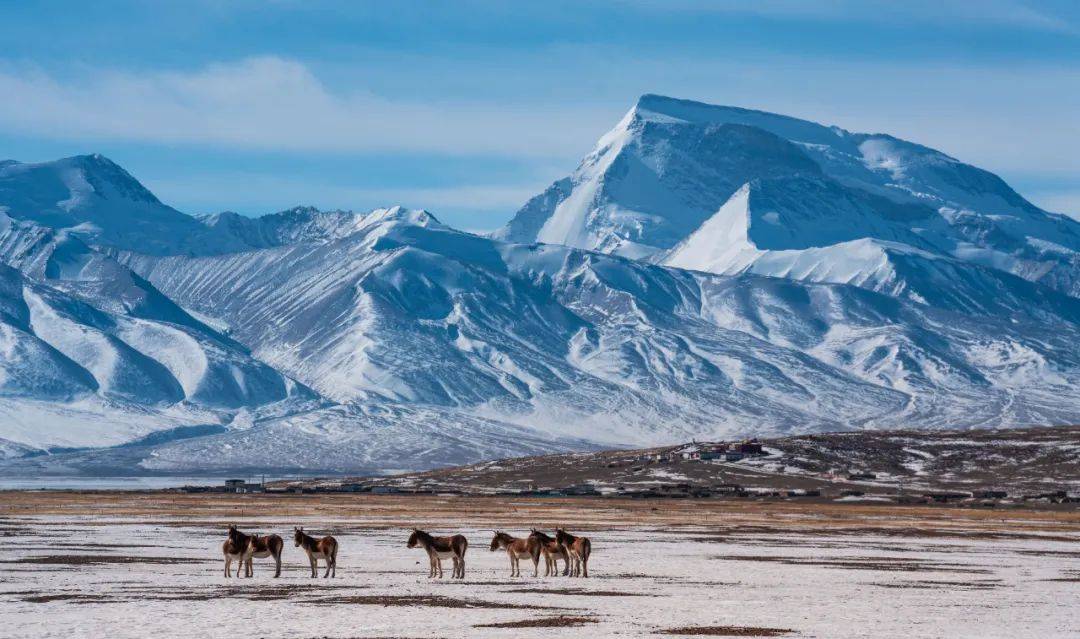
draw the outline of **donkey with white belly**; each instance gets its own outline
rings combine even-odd
[[[527,538],[518,538],[501,531],[495,531],[490,547],[492,553],[502,548],[506,551],[509,558],[511,569],[511,576],[521,576],[520,569],[520,560],[524,558],[530,558],[534,566],[534,577],[538,577],[538,565],[541,552],[541,546],[539,541],[531,536]]]
[[[407,542],[407,548],[423,547],[428,554],[430,563],[429,578],[438,577],[443,578],[442,559],[449,558],[453,559],[453,567],[452,578],[464,578],[465,572],[465,562],[464,557],[468,544],[467,540],[464,536],[459,534],[451,536],[435,537],[426,532],[414,528],[412,533]]]
[[[249,578],[253,576],[252,558],[259,558],[272,557],[275,562],[275,578],[280,577],[281,567],[281,557],[284,545],[280,536],[273,534],[265,536],[256,534],[248,535],[239,531],[234,524],[228,527],[228,538],[223,547],[225,557],[227,578],[232,560],[238,559],[239,563],[237,575],[239,578],[241,569],[245,570],[245,575]]]
[[[326,571],[323,578],[331,576],[336,577],[336,564],[338,545],[334,537],[330,536],[316,538],[306,534],[301,526],[294,529],[295,546],[302,547],[308,557],[311,570],[311,578],[317,577],[317,561],[322,558],[326,563]]]

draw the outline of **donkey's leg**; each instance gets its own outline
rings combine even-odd
[[[326,569],[323,578],[328,578],[330,574],[332,565],[331,555],[327,552],[325,555]]]
[[[317,578],[317,560],[312,553],[308,554],[309,559],[309,563],[311,571],[311,578]]]
[[[436,562],[438,577],[440,579],[442,579],[444,575],[442,565],[442,559],[436,556]]]
[[[231,578],[231,566],[232,560],[229,555],[225,555],[225,561],[224,559],[225,567],[225,574],[226,578]]]
[[[459,578],[464,580],[465,576],[465,560],[463,554],[459,559]]]
[[[279,578],[281,573],[281,564],[282,566],[281,552],[278,552],[274,558],[276,563],[275,570],[274,578]]]

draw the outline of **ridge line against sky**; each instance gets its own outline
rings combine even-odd
[[[551,181],[567,174],[643,92],[779,112],[861,132],[884,132],[935,148],[1000,175],[1025,196],[1047,209],[1080,216],[1080,8],[1071,2],[878,2],[621,2],[518,4],[487,2],[378,4],[271,2],[128,3],[110,0],[88,7],[29,2],[6,8],[0,30],[0,95],[15,97],[0,101],[0,158],[36,161],[87,152],[103,152],[129,170],[164,201],[192,214],[230,209],[257,215],[299,204],[360,209],[395,203],[430,209],[451,225],[469,229],[493,229]]]

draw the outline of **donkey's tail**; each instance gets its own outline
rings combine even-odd
[[[583,542],[583,546],[582,559],[586,561],[588,560],[591,553],[591,542],[588,538],[584,538]]]

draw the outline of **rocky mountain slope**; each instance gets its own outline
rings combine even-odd
[[[764,454],[728,455],[712,451],[738,447],[740,442],[699,442],[639,450],[621,450],[536,456],[378,478],[320,479],[283,484],[331,490],[347,483],[429,492],[460,491],[470,494],[515,493],[534,491],[560,491],[570,494],[588,493],[632,497],[676,497],[701,496],[720,497],[803,496],[810,491],[818,491],[822,499],[923,502],[938,499],[961,499],[990,492],[1000,506],[1043,495],[1042,502],[1062,500],[1061,492],[1072,499],[1071,508],[1080,497],[1080,427],[993,429],[966,432],[897,430],[814,434],[759,440]]]

